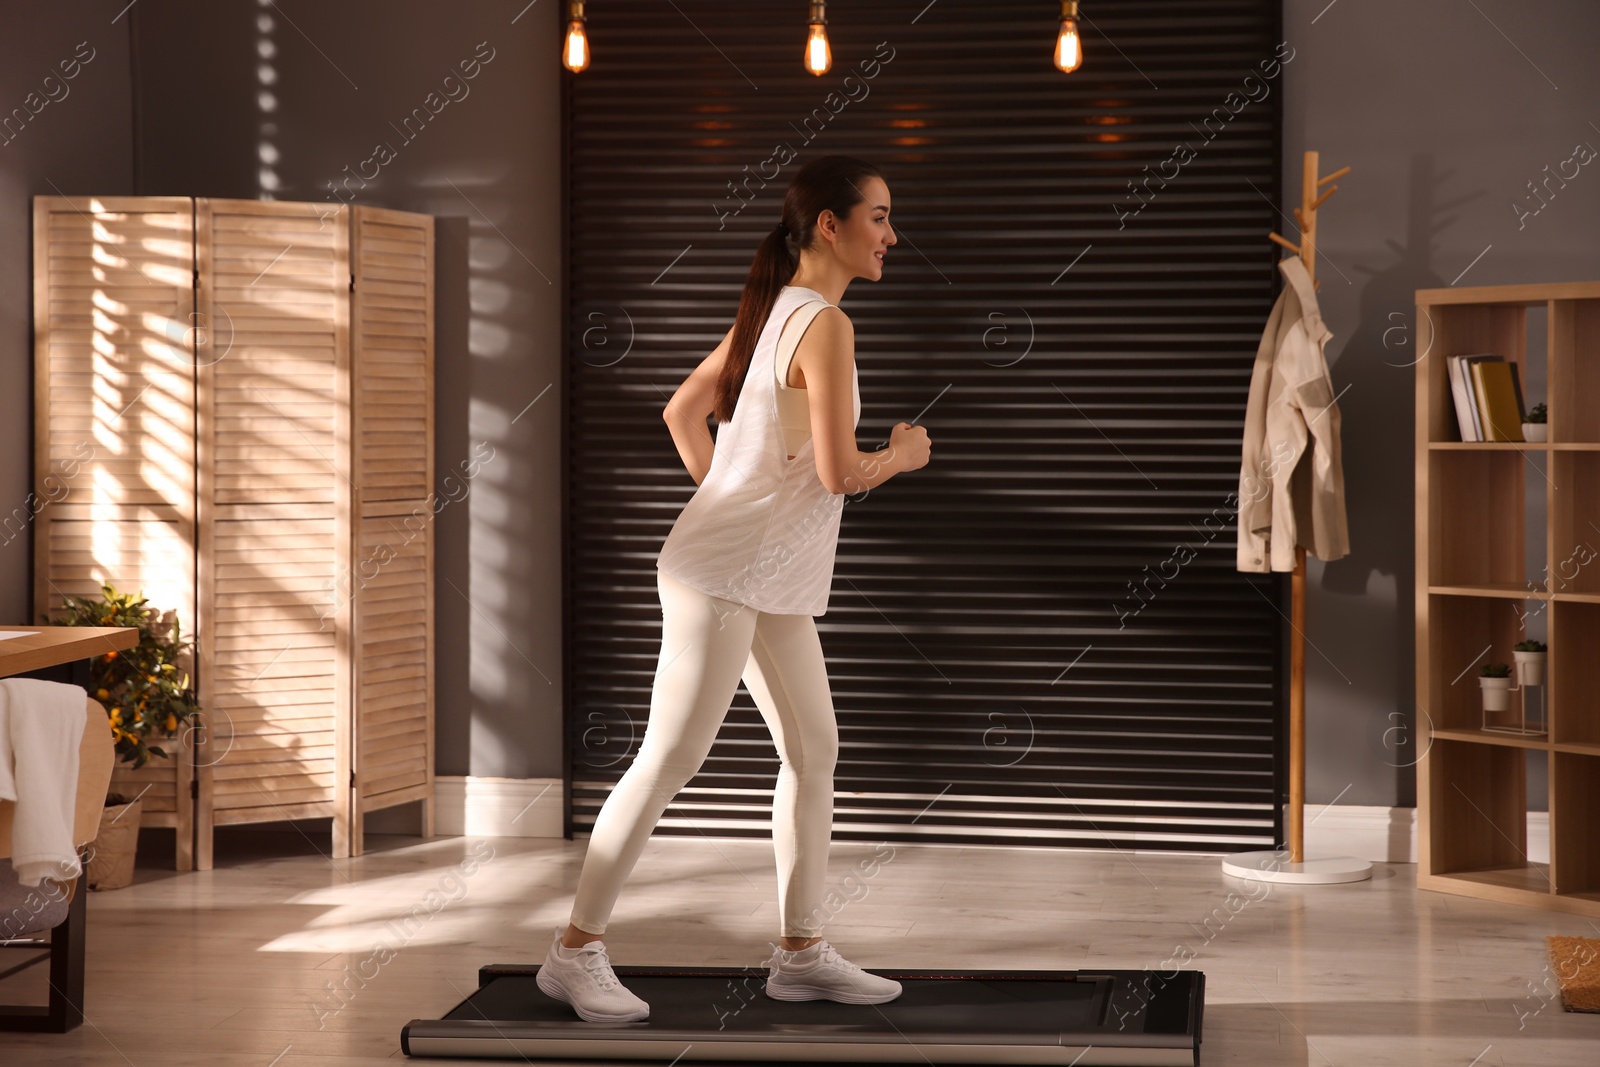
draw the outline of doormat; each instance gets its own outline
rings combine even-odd
[[[1551,969],[1559,981],[1564,1007],[1566,1011],[1600,1013],[1600,939],[1560,936],[1546,936]]]

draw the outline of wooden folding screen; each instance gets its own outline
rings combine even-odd
[[[160,200],[183,239],[180,275],[171,282],[180,306],[150,329],[178,334],[172,390],[185,398],[166,415],[188,430],[188,452],[168,449],[143,469],[173,472],[159,482],[184,501],[183,554],[163,556],[164,605],[183,603],[185,622],[198,636],[195,675],[208,726],[193,738],[195,865],[209,868],[213,825],[330,817],[335,857],[359,853],[363,812],[414,800],[423,801],[425,831],[431,833],[432,755],[432,281],[432,219],[428,216],[346,205],[168,198]],[[107,535],[91,515],[75,555],[63,555],[53,525],[41,524],[35,565],[41,582],[58,577],[91,588],[108,567],[99,550]],[[62,290],[55,275],[41,275],[50,291],[43,304],[68,312],[106,302],[96,279]],[[66,380],[92,396],[108,392],[99,364],[73,349],[55,357]],[[54,430],[63,393],[40,390],[38,424],[54,455],[72,444]],[[91,198],[37,198],[40,217],[100,219]],[[124,566],[113,584],[150,591],[149,578]],[[136,555],[153,542],[140,527],[124,534]]]

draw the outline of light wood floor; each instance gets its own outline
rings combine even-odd
[[[1246,886],[1222,875],[1216,857],[900,845],[827,924],[826,935],[846,957],[865,966],[1102,967],[1166,969],[1189,954],[1208,979],[1203,1065],[1591,1066],[1600,1062],[1600,1016],[1563,1012],[1545,959],[1544,934],[1600,936],[1597,926],[1582,918],[1417,891],[1411,865],[1378,866],[1371,882],[1335,887]],[[401,1061],[399,1028],[411,1018],[439,1017],[472,990],[480,963],[541,961],[554,928],[565,922],[586,842],[536,839],[370,837],[367,856],[337,863],[322,857],[326,835],[219,830],[216,870],[184,874],[170,871],[170,831],[146,832],[135,886],[90,896],[88,1023],[68,1035],[0,1034],[0,1065],[88,1064],[124,1067],[356,1067]],[[606,938],[614,963],[754,964],[765,958],[777,926],[770,841],[656,838],[651,842],[613,916]],[[873,852],[872,844],[834,843],[829,884],[835,886]],[[38,995],[42,967],[0,984],[0,1001]]]

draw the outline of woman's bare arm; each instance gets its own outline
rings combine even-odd
[[[716,384],[731,345],[732,326],[718,345],[691,373],[674,393],[663,412],[663,417],[687,469],[696,484],[700,484],[709,471],[714,453],[714,440],[707,427],[707,418],[714,412]]]
[[[853,325],[843,311],[834,306],[821,310],[807,328],[797,348],[793,361],[799,364],[808,395],[815,460],[820,481],[831,494],[855,493],[874,488],[901,472],[902,464],[893,446],[869,454],[858,450],[854,422],[854,360]]]

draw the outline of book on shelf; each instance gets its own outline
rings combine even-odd
[[[1486,353],[1447,357],[1447,370],[1460,437],[1463,442],[1522,440],[1520,427],[1525,415],[1518,365],[1499,355]],[[1494,368],[1487,371],[1490,383],[1486,391],[1478,365],[1489,365]],[[1491,399],[1493,406],[1493,419],[1489,419]]]
[[[1447,369],[1460,440],[1467,442],[1478,440],[1472,402],[1469,387],[1465,381],[1461,362],[1463,357],[1453,356],[1447,358]]]
[[[1510,362],[1511,381],[1515,395],[1515,400],[1519,429],[1522,422],[1526,421],[1527,411],[1520,382],[1520,365],[1516,362]]]
[[[1511,365],[1503,360],[1482,360],[1468,364],[1473,381],[1478,413],[1485,441],[1522,441],[1521,415],[1513,382]]]

